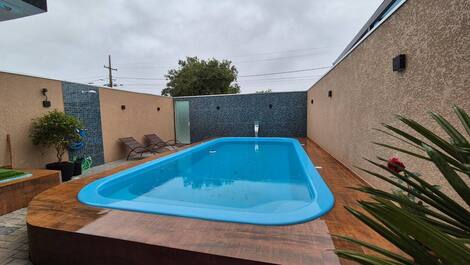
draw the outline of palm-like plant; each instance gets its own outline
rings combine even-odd
[[[357,201],[363,212],[346,206],[348,211],[397,247],[405,253],[405,255],[398,254],[371,244],[350,237],[336,236],[342,239],[363,246],[381,255],[369,255],[347,250],[336,250],[338,256],[364,264],[373,265],[383,264],[387,265],[410,264],[430,265],[457,264],[470,264],[470,213],[468,209],[470,205],[470,189],[467,184],[470,179],[470,141],[466,138],[470,137],[470,116],[462,109],[454,105],[454,110],[465,130],[466,136],[460,132],[445,119],[436,113],[430,112],[431,116],[448,135],[450,140],[444,139],[413,120],[398,115],[397,119],[420,135],[416,137],[396,127],[383,123],[384,128],[378,130],[405,143],[410,146],[412,151],[383,143],[374,143],[380,146],[404,153],[433,163],[455,192],[460,198],[462,202],[457,201],[440,191],[438,187],[424,180],[419,174],[408,171],[399,161],[388,161],[383,158],[378,158],[379,162],[367,161],[389,174],[382,174],[361,168],[359,169],[390,184],[394,187],[395,191],[386,191],[369,187],[354,188],[370,195],[371,201]]]

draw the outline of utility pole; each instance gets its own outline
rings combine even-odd
[[[117,71],[117,69],[116,68],[112,68],[111,59],[111,55],[108,55],[108,58],[109,62],[108,66],[104,65],[104,69],[105,68],[109,70],[109,82],[108,84],[112,89],[113,85],[112,71]]]

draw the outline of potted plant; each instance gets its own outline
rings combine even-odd
[[[82,157],[77,157],[72,160],[72,161],[74,165],[73,176],[77,176],[82,174],[82,165],[84,158]]]
[[[62,161],[64,155],[70,143],[79,141],[81,136],[76,132],[83,127],[80,121],[73,116],[54,110],[39,118],[33,120],[33,124],[31,129],[30,136],[34,145],[39,145],[45,148],[54,147],[56,151],[56,155],[58,160],[57,162],[47,164],[46,169],[61,170],[62,180],[66,181],[70,180],[74,171],[74,164],[66,161]]]

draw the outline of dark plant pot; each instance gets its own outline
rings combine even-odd
[[[54,162],[56,163],[52,163],[46,164],[46,168],[52,170],[57,170],[61,171],[61,175],[63,183],[64,182],[68,181],[72,178],[74,171],[74,163],[66,162]]]
[[[79,159],[78,159],[74,161],[74,167],[73,176],[77,176],[82,174],[82,166],[83,158]]]

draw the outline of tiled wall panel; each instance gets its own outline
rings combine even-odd
[[[237,136],[254,136],[254,121],[260,121],[260,127],[259,136],[282,137],[306,137],[306,110],[307,96],[306,92],[284,92],[282,93],[267,93],[240,95],[214,96],[183,97],[175,98],[175,100],[186,100],[190,102],[191,141],[196,142],[208,137]]]
[[[93,166],[104,164],[103,145],[100,107],[99,90],[97,87],[74,83],[66,82],[62,83],[64,102],[64,107],[65,113],[75,116],[83,123],[86,129],[85,146],[84,148],[78,151],[73,151],[69,152],[69,156],[71,159],[76,156],[83,157],[91,156],[93,160]],[[91,90],[97,93],[85,93]]]

